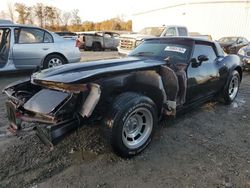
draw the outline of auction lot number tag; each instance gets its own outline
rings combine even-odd
[[[173,46],[165,46],[167,47],[163,50],[168,51],[176,52],[184,54],[186,51],[186,49],[181,47]]]

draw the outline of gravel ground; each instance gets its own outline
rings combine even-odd
[[[90,187],[108,188],[117,187],[154,187],[193,188],[209,187],[216,188],[229,187],[250,188],[250,73],[245,73],[239,94],[235,102],[229,106],[214,102],[210,102],[170,122],[168,126],[158,125],[152,144],[144,152],[130,160],[125,160],[118,157],[111,150],[107,137],[103,132],[100,125],[86,125],[66,138],[51,151],[38,140],[33,131],[22,132],[15,136],[7,133],[6,129],[8,124],[4,104],[6,97],[0,93],[0,187]],[[29,75],[0,76],[0,89],[12,81],[19,80]],[[98,54],[91,52],[82,55],[91,57]],[[110,54],[116,52],[102,52],[101,56],[106,53]]]

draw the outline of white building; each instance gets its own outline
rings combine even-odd
[[[165,3],[168,5],[164,7],[159,7],[158,9],[146,10],[137,13],[133,15],[133,30],[138,31],[144,27],[151,26],[174,25],[183,25],[187,27],[190,32],[198,32],[202,34],[206,34],[211,35],[214,39],[218,39],[225,36],[243,36],[250,40],[250,0],[186,0],[181,1],[172,1],[172,3]]]

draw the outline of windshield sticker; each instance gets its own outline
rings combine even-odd
[[[167,47],[163,50],[168,51],[176,52],[184,54],[186,51],[186,49],[181,47],[173,46],[165,46]]]

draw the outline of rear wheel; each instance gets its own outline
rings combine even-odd
[[[238,93],[240,85],[240,76],[238,72],[239,71],[234,70],[231,75],[228,83],[224,90],[223,96],[223,100],[224,99],[226,104],[231,104],[236,97]]]
[[[131,92],[127,92],[118,96],[112,106],[111,113],[109,117],[110,123],[109,127],[112,127],[112,131],[111,142],[113,148],[116,153],[122,157],[131,157],[139,153],[145,149],[151,141],[154,130],[154,128],[157,123],[157,113],[156,106],[153,101],[149,98],[145,96]]]
[[[48,68],[52,68],[57,66],[62,65],[66,63],[65,59],[61,56],[56,54],[52,54],[54,55],[49,55],[49,56],[45,58],[43,66],[44,69]]]

